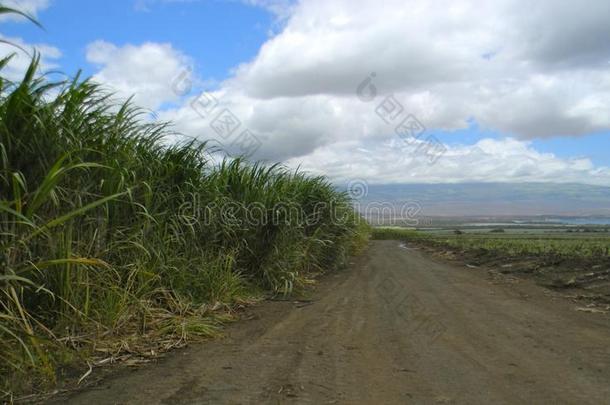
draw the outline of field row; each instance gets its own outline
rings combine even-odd
[[[388,239],[424,241],[429,244],[461,250],[478,250],[496,253],[510,257],[538,255],[583,258],[603,258],[610,257],[610,236],[597,236],[570,234],[560,236],[541,234],[537,235],[513,234],[470,233],[452,234],[429,233],[410,229],[390,228],[374,228],[373,233],[373,239]]]

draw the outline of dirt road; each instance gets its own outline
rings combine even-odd
[[[492,277],[486,270],[451,265],[434,260],[417,250],[400,247],[398,241],[373,242],[368,252],[348,269],[325,277],[309,302],[266,302],[249,312],[254,319],[239,322],[229,326],[226,338],[198,345],[174,353],[154,364],[135,370],[122,370],[99,385],[67,398],[73,404],[129,403],[274,404],[295,403],[328,404],[424,404],[447,403],[470,404],[566,403],[575,404],[610,404],[610,319],[607,315],[574,311],[577,305],[527,281]]]

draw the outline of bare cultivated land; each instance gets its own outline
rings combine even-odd
[[[500,274],[486,268],[452,264],[395,241],[373,241],[368,251],[347,269],[324,276],[309,300],[266,302],[246,312],[245,319],[228,327],[226,338],[192,346],[144,367],[119,371],[95,386],[57,400],[76,404],[125,403],[277,404],[282,403],[402,404],[407,403],[510,404],[533,403],[610,404],[610,317],[603,311],[588,312],[577,310],[582,304],[528,280]]]

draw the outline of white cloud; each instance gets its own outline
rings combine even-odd
[[[242,0],[242,2],[248,5],[259,7],[263,8],[274,14],[279,20],[284,20],[290,16],[293,12],[296,6],[296,1],[292,0]]]
[[[426,113],[431,127],[459,128],[472,116],[489,127],[524,138],[564,135],[581,135],[610,128],[610,83],[608,79],[610,60],[610,3],[604,0],[588,2],[586,7],[575,1],[539,1],[533,6],[528,2],[499,0],[483,3],[472,0],[449,1],[391,0],[382,2],[358,0],[312,0],[299,3],[282,32],[264,44],[255,60],[238,67],[236,76],[226,84],[245,91],[250,97],[259,99],[321,95],[350,98],[362,77],[374,70],[378,89],[384,93],[399,93],[406,99],[425,92],[427,99],[434,101],[434,108]]]
[[[34,17],[36,17],[39,11],[46,9],[49,5],[49,0],[4,0],[2,3],[3,6],[15,9],[28,15]],[[0,21],[7,20],[26,21],[26,18],[13,14],[6,14],[1,16],[0,17]]]
[[[301,165],[303,169],[315,173],[326,174],[337,181],[345,183],[356,178],[362,179],[372,184],[407,183],[505,182],[530,182],[585,183],[607,186],[610,182],[610,168],[606,167],[597,168],[587,158],[562,159],[550,153],[539,153],[527,142],[509,138],[501,140],[483,139],[472,145],[467,145],[448,147],[448,151],[432,164],[426,154],[419,150],[417,145],[409,145],[399,139],[378,143],[368,144],[357,141],[348,141],[335,144],[327,148],[320,148],[303,159],[295,159],[288,162],[291,166]]]
[[[569,181],[609,185],[609,168],[596,168],[588,159],[565,159],[537,152],[526,140],[557,136],[581,136],[610,129],[610,3],[605,0],[592,0],[585,6],[575,0],[527,2],[523,1],[427,0],[304,0],[296,3],[268,0],[243,0],[248,4],[263,6],[285,16],[281,32],[267,40],[254,59],[236,67],[232,75],[213,94],[221,102],[216,112],[228,107],[241,122],[240,130],[248,128],[263,142],[255,158],[282,160],[341,179],[357,176],[380,182],[534,181]],[[434,166],[417,157],[397,138],[392,129],[375,114],[376,105],[392,93],[408,113],[415,115],[432,132],[436,129],[450,130],[466,128],[473,118],[483,129],[496,131],[507,138],[498,140],[486,139],[474,144],[454,147]],[[89,53],[90,60],[104,64],[97,78],[127,92],[136,92],[137,99],[155,107],[172,98],[169,83],[174,75],[162,74],[147,77],[152,58],[139,55],[140,47],[118,47],[100,42]],[[174,120],[177,130],[191,136],[228,143],[209,128],[210,116],[202,118],[187,104],[160,113],[160,118]],[[377,98],[367,104],[356,97],[357,86],[373,71]],[[184,58],[172,56],[159,59],[179,61]],[[165,53],[176,52],[168,44]]]
[[[90,62],[99,66],[100,70],[94,75],[93,80],[103,84],[116,93],[117,97],[125,99],[133,95],[135,104],[146,108],[157,109],[165,103],[178,101],[180,97],[172,87],[172,81],[182,73],[186,71],[191,64],[189,58],[184,55],[169,44],[148,42],[138,46],[129,44],[121,47],[105,41],[95,41],[87,46],[86,58]]]
[[[29,44],[20,38],[14,37],[7,37],[0,34],[0,40],[5,41],[0,43],[0,59],[13,54],[12,59],[2,71],[2,76],[13,81],[17,81],[21,79],[31,62],[34,52],[38,52],[41,58],[39,70],[45,72],[57,67],[57,60],[62,56],[61,51],[57,48],[47,44]]]
[[[255,157],[276,161],[284,161],[289,167],[298,167],[317,174],[324,174],[340,184],[355,178],[362,179],[372,184],[403,183],[504,182],[553,182],[594,184],[607,186],[610,182],[610,167],[597,167],[587,158],[561,158],[553,154],[538,152],[528,141],[511,138],[497,139],[483,139],[475,143],[447,147],[447,151],[432,163],[430,156],[418,148],[427,146],[425,142],[405,142],[395,134],[390,137],[367,134],[387,134],[387,126],[371,109],[375,106],[357,101],[338,100],[327,96],[314,96],[265,100],[255,100],[220,91],[213,93],[220,103],[212,115],[201,117],[190,106],[160,113],[161,120],[172,120],[179,132],[205,140],[213,140],[229,148],[235,137],[223,138],[214,133],[209,124],[219,111],[225,108],[230,109],[242,123],[240,129],[248,128],[260,138],[261,146]],[[353,121],[344,118],[352,115]]]
[[[18,37],[10,37],[0,34],[0,59],[9,55],[13,55],[12,59],[2,72],[3,77],[13,81],[21,79],[29,65],[35,52],[39,53],[41,57],[40,65],[39,69],[44,72],[57,66],[56,60],[61,57],[61,51],[56,47],[46,44],[31,44]],[[26,14],[31,17],[36,18],[39,11],[46,9],[49,5],[49,0],[3,0],[2,5],[16,10]],[[8,13],[0,15],[0,22],[5,21],[30,22],[26,18],[20,15],[12,13]]]

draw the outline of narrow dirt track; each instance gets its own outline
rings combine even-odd
[[[228,328],[226,338],[198,345],[169,355],[155,364],[135,370],[122,370],[97,386],[57,400],[77,404],[127,403],[276,404],[290,403],[393,404],[413,403],[506,404],[531,403],[610,404],[610,319],[607,315],[576,312],[574,302],[558,297],[528,281],[492,278],[485,270],[454,266],[434,260],[418,251],[400,247],[398,241],[373,242],[367,253],[346,270],[326,276],[321,282],[309,305],[286,302],[267,302],[250,311],[254,319],[235,323]]]

